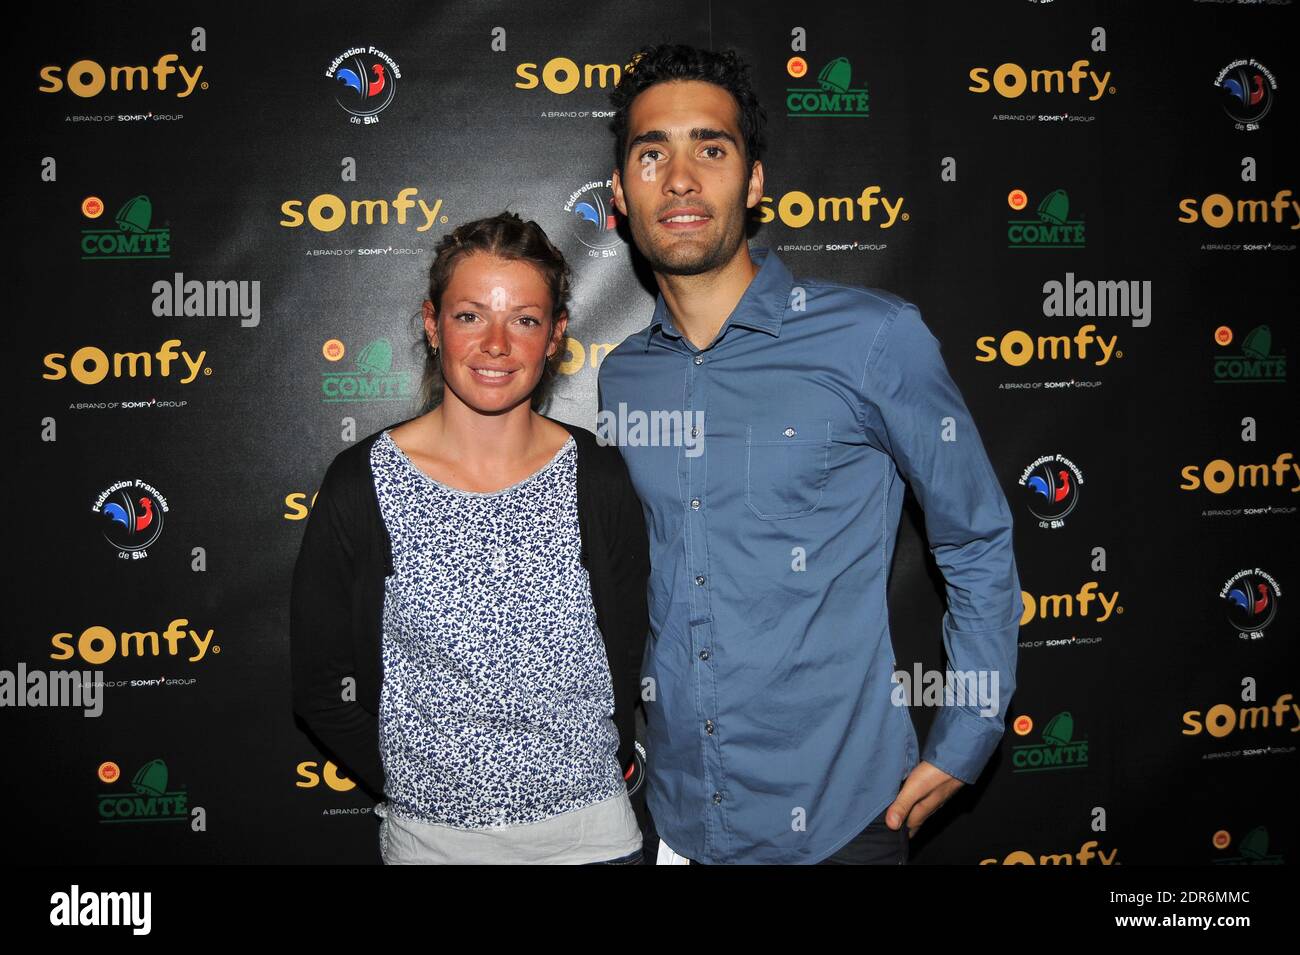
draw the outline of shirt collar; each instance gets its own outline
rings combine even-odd
[[[789,303],[793,280],[792,274],[780,258],[767,247],[749,246],[749,254],[759,268],[733,311],[719,331],[717,339],[729,325],[737,325],[779,337],[782,320]],[[662,292],[657,297],[653,318],[643,337],[643,351],[648,349],[657,328],[663,336],[678,339],[682,336],[676,329]]]

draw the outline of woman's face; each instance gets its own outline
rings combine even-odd
[[[424,322],[427,336],[438,346],[447,393],[443,400],[457,400],[481,414],[502,413],[528,401],[542,374],[546,359],[563,345],[567,314],[551,323],[552,297],[540,270],[527,263],[476,251],[458,260],[436,315],[431,302],[424,302]]]

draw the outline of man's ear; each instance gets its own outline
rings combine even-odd
[[[623,216],[627,217],[627,212],[622,189],[621,175],[619,169],[614,169],[611,177],[613,198],[614,205]]]
[[[747,208],[752,208],[760,202],[763,196],[764,184],[764,171],[760,160],[756,160],[751,173],[746,202]]]

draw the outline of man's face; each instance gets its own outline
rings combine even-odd
[[[658,274],[694,275],[718,269],[730,261],[745,238],[746,210],[760,202],[763,186],[762,163],[755,163],[752,175],[748,174],[735,100],[725,89],[709,82],[686,80],[658,83],[637,96],[628,113],[628,153],[624,163],[626,180],[617,169],[613,175],[614,204],[627,217],[635,244]]]

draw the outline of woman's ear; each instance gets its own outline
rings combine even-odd
[[[553,357],[559,349],[563,347],[566,335],[568,320],[568,314],[567,309],[560,313],[560,317],[555,320],[552,333],[552,339],[551,343],[552,347],[548,347],[547,357]]]
[[[437,314],[432,304],[429,300],[425,300],[422,305],[423,321],[426,340],[430,342],[430,347],[437,347],[438,342],[437,323]]]

